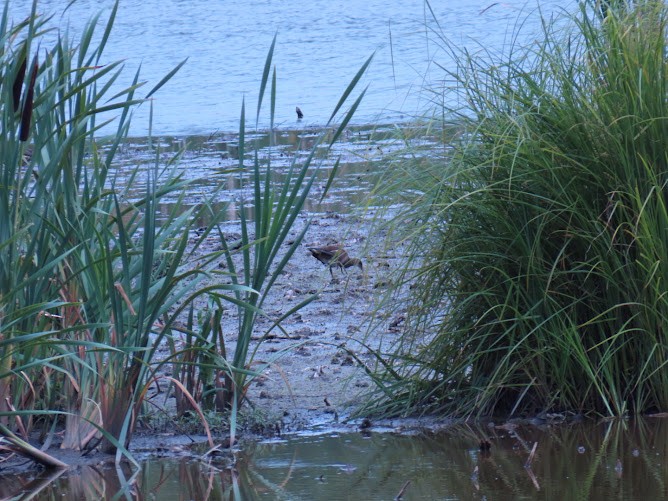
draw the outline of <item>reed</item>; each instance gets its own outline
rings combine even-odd
[[[323,151],[337,141],[362,99],[364,92],[351,104],[346,103],[370,62],[369,58],[346,88],[329,121],[334,133],[323,134],[304,161],[293,161],[283,182],[274,181],[271,166],[261,163],[254,145],[247,155],[245,105],[240,116],[239,167],[222,173],[220,185],[204,196],[197,208],[183,207],[189,186],[201,180],[182,178],[176,168],[179,154],[164,165],[158,148],[154,163],[138,165],[121,179],[114,158],[127,137],[131,109],[149,99],[185,62],[180,63],[142,97],[139,72],[125,89],[112,91],[112,84],[122,78],[122,63],[108,63],[102,55],[119,6],[115,3],[98,44],[93,44],[100,16],[93,18],[75,45],[65,36],[33,56],[46,26],[34,0],[30,17],[18,24],[11,24],[8,0],[0,17],[0,192],[0,354],[0,428],[17,443],[16,431],[26,439],[38,420],[48,438],[65,421],[64,447],[82,449],[94,445],[94,437],[101,437],[103,450],[129,456],[128,447],[151,384],[166,378],[176,387],[177,411],[195,410],[209,430],[202,411],[208,407],[228,412],[233,444],[238,410],[249,382],[272,361],[254,362],[256,347],[252,341],[265,298],[302,240],[308,225],[287,245],[287,239],[314,182]],[[227,246],[220,223],[227,219],[226,209],[214,210],[227,174],[251,170],[252,200],[242,200],[239,209],[242,238],[238,246]],[[260,115],[265,94],[269,91],[272,131],[276,104],[276,73],[271,71],[275,39],[264,66],[256,118]],[[231,304],[238,308],[239,330],[235,351],[228,355],[221,327],[221,312]],[[219,234],[224,250],[201,253],[204,239]],[[156,209],[165,197],[170,197],[170,214],[158,223]],[[280,327],[280,322],[316,297],[312,296],[275,319],[271,329]],[[210,226],[192,241],[191,222],[204,219]],[[101,141],[95,134],[115,120],[115,133]],[[166,343],[173,351],[167,359],[156,357],[158,348]],[[166,364],[174,364],[174,378],[161,373]],[[147,186],[142,194],[132,189],[138,180]],[[255,209],[253,222],[246,218],[249,204]],[[329,189],[337,170],[337,162],[326,184]],[[227,272],[219,269],[221,258],[227,262]],[[176,348],[182,338],[186,346]]]
[[[231,411],[231,442],[234,442],[237,414],[249,383],[276,359],[254,362],[255,354],[263,339],[275,328],[281,329],[281,322],[317,298],[314,294],[282,313],[279,318],[274,318],[270,327],[261,334],[260,342],[252,343],[253,336],[257,334],[257,318],[265,315],[262,308],[276,281],[293,255],[299,248],[309,227],[308,219],[296,237],[288,237],[309,195],[323,156],[339,138],[352,118],[364,95],[364,89],[353,102],[348,104],[350,95],[358,85],[371,60],[372,55],[359,69],[347,86],[323,130],[333,129],[329,134],[323,132],[310,149],[305,159],[299,160],[295,157],[280,182],[272,176],[271,161],[263,164],[258,156],[259,147],[250,141],[251,152],[247,155],[245,102],[242,106],[239,133],[239,171],[250,169],[252,173],[251,180],[252,200],[241,199],[239,205],[241,240],[234,248],[226,242],[222,229],[218,229],[227,267],[226,275],[238,289],[235,293],[238,321],[238,337],[233,354],[227,354],[222,337],[217,345],[219,362],[216,368],[215,406],[219,410]],[[265,93],[269,92],[269,112],[270,124],[269,136],[273,137],[276,102],[276,71],[272,66],[276,38],[274,38],[265,62],[256,111],[256,125],[263,108]],[[321,197],[325,196],[335,177],[338,167],[338,160],[329,173],[325,189]],[[253,222],[247,219],[247,209],[251,205],[254,211]],[[244,185],[244,178],[240,176],[240,185]],[[202,352],[207,359],[211,355]],[[219,306],[213,311],[221,311]]]
[[[668,83],[666,61],[666,9],[663,3],[649,0],[640,2],[607,2],[603,10],[594,2],[583,3],[577,14],[543,24],[543,36],[528,47],[513,46],[504,54],[461,52],[438,31],[433,32],[457,63],[457,71],[447,72],[446,80],[453,82],[443,102],[465,103],[464,109],[442,106],[443,130],[452,121],[462,128],[447,161],[433,163],[403,179],[416,201],[396,220],[392,239],[411,242],[411,254],[397,282],[412,289],[408,309],[408,332],[393,352],[378,355],[382,368],[373,375],[381,393],[371,404],[380,413],[436,412],[460,416],[535,414],[544,411],[566,410],[615,416],[668,409],[667,300],[663,285],[668,280],[666,182],[668,163],[665,147]]]
[[[225,294],[248,289],[242,285],[226,284],[203,285],[202,279],[210,278],[217,254],[205,256],[195,264],[189,253],[190,225],[200,209],[184,209],[181,202],[191,182],[180,179],[172,161],[165,166],[158,162],[159,151],[154,166],[139,165],[129,174],[130,182],[120,182],[114,158],[128,131],[130,110],[152,96],[184,63],[179,64],[142,97],[138,72],[126,88],[112,91],[111,84],[122,77],[121,62],[108,63],[102,55],[119,6],[116,2],[97,45],[91,43],[100,18],[92,18],[76,46],[65,36],[39,51],[27,66],[46,25],[34,0],[30,17],[12,26],[6,1],[0,22],[0,118],[3,132],[0,142],[0,410],[0,420],[28,435],[38,418],[48,433],[66,416],[64,447],[86,448],[97,433],[103,434],[103,449],[125,454],[148,387],[165,361],[155,359],[157,347],[172,334],[178,314],[199,297],[225,298]],[[157,224],[155,207],[167,195],[178,199],[166,221]],[[96,139],[96,132],[115,121],[115,132],[103,140]],[[145,194],[131,193],[132,181],[146,177]],[[106,120],[110,111],[117,116]]]

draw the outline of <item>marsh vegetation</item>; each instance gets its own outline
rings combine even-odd
[[[668,211],[666,204],[666,9],[661,1],[584,3],[577,14],[544,21],[542,36],[529,45],[507,45],[501,52],[460,50],[437,28],[430,35],[457,67],[446,71],[445,87],[430,89],[441,106],[419,127],[394,131],[406,148],[383,155],[382,175],[369,202],[380,216],[370,233],[357,280],[377,295],[379,321],[392,332],[392,347],[356,340],[374,359],[344,349],[376,385],[360,413],[386,416],[431,415],[454,417],[565,415],[628,416],[668,409],[666,264]],[[201,179],[179,166],[187,146],[166,158],[159,140],[146,139],[156,161],[118,168],[119,154],[128,141],[129,119],[136,106],[153,106],[149,100],[182,67],[182,62],[147,91],[138,72],[121,92],[122,64],[105,60],[104,50],[119,4],[101,29],[94,18],[76,43],[62,36],[51,47],[37,46],[46,27],[35,2],[29,18],[12,25],[7,1],[0,19],[0,222],[0,447],[57,467],[61,462],[29,444],[37,434],[47,446],[62,430],[62,447],[79,450],[98,447],[136,461],[128,451],[138,422],[153,404],[147,396],[162,386],[176,398],[172,418],[197,418],[212,450],[217,449],[209,422],[213,415],[224,420],[229,445],[236,441],[239,411],[255,382],[302,341],[258,359],[262,344],[283,329],[284,322],[318,300],[323,290],[313,287],[277,314],[265,311],[304,240],[313,219],[303,213],[306,204],[325,200],[342,165],[335,159],[324,173],[320,162],[336,149],[365,93],[355,93],[370,60],[350,80],[324,128],[274,173],[271,154],[263,157],[260,148],[275,146],[276,71],[273,66],[275,39],[259,78],[259,98],[250,118],[243,103],[233,163],[217,170],[223,180]],[[247,121],[258,124],[263,113],[268,115],[269,133],[249,136]],[[234,343],[225,338],[223,316],[235,310]],[[231,177],[240,196],[221,203],[221,193]],[[232,240],[225,224],[232,211],[239,229]],[[117,132],[100,140],[96,132],[112,122]],[[346,283],[340,296],[362,301]],[[429,156],[422,149],[421,137],[429,137]],[[371,268],[379,280],[363,284]]]
[[[251,340],[267,294],[303,238],[304,231],[285,242],[317,176],[316,157],[338,140],[363,96],[351,104],[346,103],[370,61],[356,73],[330,118],[341,120],[329,133],[314,140],[306,158],[296,156],[277,183],[270,167],[246,141],[245,105],[241,106],[237,165],[224,173],[238,173],[241,184],[249,183],[249,199],[239,199],[240,239],[229,247],[220,225],[228,215],[215,198],[223,185],[214,186],[193,206],[183,207],[189,188],[199,181],[176,169],[179,153],[165,163],[157,146],[153,166],[138,165],[119,182],[113,161],[126,138],[132,109],[146,101],[181,68],[183,61],[145,94],[138,72],[123,91],[111,90],[114,83],[123,78],[121,62],[106,62],[103,52],[118,9],[117,2],[99,36],[98,18],[92,19],[76,43],[62,36],[50,47],[39,46],[47,24],[34,1],[30,16],[17,24],[9,18],[9,2],[5,2],[0,24],[2,92],[0,103],[2,127],[0,211],[0,429],[6,450],[23,453],[44,464],[61,467],[62,463],[29,444],[29,437],[38,429],[48,443],[64,424],[62,447],[78,450],[98,446],[134,461],[127,451],[150,386],[163,382],[175,390],[178,416],[190,411],[200,416],[211,447],[215,447],[203,412],[216,409],[229,417],[230,444],[235,442],[237,411],[250,381],[263,369],[254,365]],[[272,42],[261,77],[255,123],[266,105],[273,125],[276,89]],[[238,334],[232,353],[228,354],[219,321],[224,306],[238,309]],[[96,137],[102,113],[115,112],[116,134],[101,141]],[[219,235],[222,247],[201,255],[199,246],[211,235]],[[312,295],[273,321],[270,331],[316,297]],[[170,199],[170,213],[157,222],[157,208],[165,197]],[[193,237],[191,225],[204,218],[209,224]],[[156,357],[159,346],[171,346],[169,357]],[[140,176],[145,190],[139,195],[132,185]],[[247,220],[245,206],[253,205],[253,221]],[[336,170],[336,164],[321,195],[325,195]]]
[[[434,127],[444,130],[453,119],[461,130],[443,157],[402,166],[390,173],[382,189],[402,193],[411,203],[391,224],[390,245],[410,241],[406,267],[399,271],[397,283],[412,290],[405,305],[408,328],[395,352],[382,354],[375,381],[381,391],[371,407],[384,414],[437,413],[463,417],[493,415],[525,416],[548,412],[618,416],[665,411],[668,406],[668,339],[666,330],[668,261],[666,185],[668,157],[665,145],[667,108],[666,31],[667,12],[663,1],[618,2],[583,2],[577,14],[544,21],[543,34],[528,46],[509,46],[498,52],[481,47],[477,52],[460,51],[440,32],[434,33],[457,63],[456,70],[444,70],[445,90],[456,95],[441,102],[458,104],[442,108]]]

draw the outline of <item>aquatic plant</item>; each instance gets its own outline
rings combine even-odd
[[[246,291],[243,285],[225,284],[205,285],[201,283],[217,265],[216,255],[201,256],[195,264],[189,257],[190,223],[200,209],[182,208],[183,195],[192,181],[181,180],[172,162],[162,165],[157,151],[154,166],[138,165],[128,170],[126,179],[118,178],[116,155],[127,136],[131,109],[152,96],[182,66],[184,60],[143,96],[136,97],[142,86],[137,72],[128,87],[114,90],[113,84],[121,79],[122,63],[106,63],[103,54],[119,5],[115,3],[97,46],[91,43],[100,16],[94,17],[84,30],[77,46],[61,35],[48,49],[43,41],[39,54],[35,49],[48,21],[38,14],[35,0],[29,18],[15,25],[10,24],[8,1],[0,19],[0,118],[3,132],[0,138],[0,370],[0,420],[7,435],[10,425],[27,438],[36,417],[42,421],[45,433],[53,433],[62,416],[67,421],[63,446],[75,448],[91,447],[94,436],[100,432],[105,450],[125,453],[148,389],[164,361],[155,359],[156,350],[164,338],[170,336],[177,317],[188,304],[201,296],[224,297],[223,291]],[[156,208],[162,197],[174,195],[177,200],[164,222],[156,223]],[[95,133],[114,124],[115,132],[99,141]],[[144,179],[146,187],[144,195],[131,190],[134,181]]]
[[[412,287],[407,309],[407,332],[394,352],[379,354],[380,369],[373,374],[381,395],[371,403],[379,413],[437,412],[461,416],[498,414],[515,415],[561,410],[616,416],[668,409],[668,335],[666,330],[668,263],[666,184],[668,157],[665,149],[668,80],[666,42],[668,13],[662,1],[608,2],[603,10],[594,2],[585,3],[568,19],[543,20],[543,36],[526,47],[512,46],[500,55],[484,49],[475,54],[457,48],[435,27],[434,34],[458,66],[446,75],[447,87],[440,114],[443,126],[456,123],[462,131],[446,161],[435,161],[400,181],[400,191],[415,200],[394,224],[393,241],[410,242],[410,256],[397,280],[401,287]]]
[[[262,308],[276,281],[293,255],[300,247],[309,225],[308,220],[295,237],[290,235],[318,174],[319,162],[339,138],[352,118],[364,95],[365,89],[339,118],[339,113],[356,87],[371,61],[372,55],[360,68],[343,93],[321,134],[311,147],[304,160],[295,155],[279,182],[274,179],[270,158],[263,161],[258,156],[259,146],[245,140],[246,126],[245,102],[242,106],[239,133],[239,172],[250,170],[245,164],[249,159],[246,153],[249,143],[252,150],[250,186],[253,194],[252,200],[240,199],[238,210],[242,237],[234,246],[229,245],[221,228],[214,224],[211,228],[219,234],[227,269],[225,274],[236,287],[235,294],[238,322],[238,335],[233,355],[228,356],[220,326],[221,303],[212,304],[204,322],[211,326],[206,350],[201,349],[204,338],[191,338],[197,348],[198,367],[214,369],[214,403],[217,410],[231,411],[231,441],[234,442],[237,412],[250,382],[275,360],[256,361],[255,355],[263,340],[275,329],[281,329],[281,322],[317,298],[317,294],[310,296],[272,320],[271,326],[260,335],[258,342],[252,343],[257,334],[257,319],[265,315]],[[269,105],[270,121],[269,138],[273,137],[276,102],[276,69],[271,69],[276,40],[275,36],[267,56],[261,81],[256,113],[256,129],[266,91],[270,93]],[[329,173],[321,198],[325,196],[334,179],[339,165],[337,161]],[[253,221],[248,221],[247,207],[253,207]],[[240,186],[244,187],[244,178],[240,175]],[[340,118],[339,125],[333,126],[334,120]],[[331,126],[334,132],[326,133]],[[286,354],[284,349],[277,357]]]
[[[245,109],[242,105],[239,141],[239,167],[220,172],[220,185],[203,196],[198,207],[185,208],[184,201],[189,187],[199,179],[183,179],[176,168],[179,154],[165,164],[158,148],[153,164],[118,167],[117,153],[127,138],[131,109],[149,99],[186,61],[182,62],[142,97],[138,71],[127,88],[115,89],[122,76],[122,63],[107,63],[102,53],[112,30],[119,3],[115,3],[98,44],[93,44],[99,16],[92,18],[75,46],[63,35],[45,50],[42,38],[48,21],[38,14],[35,0],[29,18],[12,26],[6,1],[0,22],[0,118],[3,132],[0,138],[0,318],[0,431],[11,448],[51,465],[58,463],[47,455],[41,457],[25,441],[38,419],[50,441],[59,424],[65,423],[64,447],[79,449],[94,447],[100,437],[103,450],[129,455],[127,449],[150,388],[164,379],[175,387],[178,411],[195,410],[209,431],[202,407],[210,406],[229,413],[233,443],[238,410],[250,380],[272,361],[254,361],[258,343],[252,344],[263,303],[291,256],[299,247],[308,225],[295,238],[287,239],[314,182],[322,152],[338,140],[364,95],[363,91],[328,134],[323,134],[303,161],[294,160],[280,183],[274,180],[270,164],[259,160],[256,146],[248,168]],[[239,210],[242,237],[238,245],[228,245],[220,225],[228,216],[216,203],[229,174],[251,170],[252,201],[241,200]],[[239,328],[235,351],[229,360],[220,324],[222,310],[231,304],[238,308]],[[259,118],[265,93],[270,92],[272,131],[276,101],[276,73],[271,74],[274,39],[265,64],[257,110]],[[370,57],[344,92],[327,125],[336,119],[370,62]],[[201,252],[204,240],[218,234],[224,250]],[[312,296],[273,320],[270,330],[280,327],[280,322],[316,297]],[[164,197],[170,197],[170,211],[158,222],[157,209]],[[191,221],[209,220],[208,228],[192,237]],[[170,345],[172,354],[166,359],[155,356],[160,345]],[[100,141],[95,133],[113,126],[116,131]],[[337,172],[337,162],[329,175],[325,194]],[[165,364],[174,364],[174,376],[165,375]],[[253,204],[254,221],[247,220],[247,207]],[[137,193],[137,182],[145,184],[145,192]],[[227,271],[219,267],[221,257],[226,261]]]

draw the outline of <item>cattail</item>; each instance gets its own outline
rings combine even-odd
[[[27,90],[22,113],[19,136],[20,141],[24,142],[28,140],[30,132],[30,127],[33,109],[34,89],[38,68],[37,56],[35,56],[32,67],[32,71],[29,84]]]

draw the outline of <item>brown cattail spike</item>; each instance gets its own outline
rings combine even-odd
[[[491,449],[491,444],[488,440],[484,439],[481,439],[479,445],[479,450],[482,452],[489,452]]]
[[[32,70],[30,80],[27,90],[22,112],[19,136],[20,141],[24,142],[28,140],[30,132],[30,127],[33,109],[34,90],[37,73],[39,68],[38,66],[37,57],[33,58]]]

